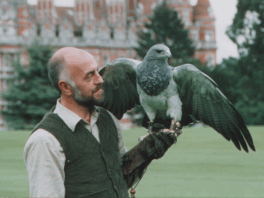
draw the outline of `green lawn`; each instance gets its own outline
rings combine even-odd
[[[227,141],[220,135],[213,131],[213,129],[208,127],[204,128],[185,128],[176,145],[172,146],[162,159],[153,161],[150,165],[144,177],[136,189],[136,198],[151,197],[219,197],[264,197],[264,135],[263,133],[264,127],[249,127],[254,140],[257,151],[247,153],[237,150],[232,143]],[[27,174],[23,159],[23,148],[30,132],[26,131],[18,132],[0,132],[0,154],[1,158],[0,173],[0,197],[28,197],[28,185]],[[144,134],[146,130],[142,129],[132,129],[124,132],[125,143],[128,149],[132,148],[137,142],[138,137]]]

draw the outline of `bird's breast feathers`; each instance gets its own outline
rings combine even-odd
[[[144,91],[146,93],[151,96],[158,96],[161,92],[167,88],[171,79],[170,68],[165,66],[163,67],[158,65],[154,63],[148,63],[147,66],[142,66],[138,68],[137,73],[137,83]]]
[[[173,97],[176,96],[178,96],[177,87],[177,86],[173,79],[171,79],[166,89],[163,90],[160,94],[156,96],[152,96],[146,93],[141,87],[142,86],[137,85],[137,90],[140,97],[140,101],[142,106],[144,107],[145,104],[153,108],[160,110],[164,110],[168,108],[168,100]]]

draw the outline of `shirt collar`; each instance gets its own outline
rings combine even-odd
[[[77,124],[81,121],[84,125],[91,125],[86,121],[84,120],[79,116],[75,113],[64,106],[60,103],[60,99],[58,99],[57,102],[56,107],[53,112],[54,113],[58,114],[58,115],[70,129],[74,132]],[[91,118],[93,118],[93,121],[96,122],[100,112],[99,113],[99,108],[95,106],[94,110],[92,111]]]

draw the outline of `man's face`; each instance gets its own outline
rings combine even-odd
[[[82,93],[80,89],[78,89],[74,84],[73,89],[73,97],[74,99],[79,105],[87,107],[90,107],[94,105],[97,105],[104,100],[102,99],[104,98],[102,89],[100,88],[101,86],[98,87],[93,90],[92,89],[92,94],[88,95],[86,95],[83,93]]]
[[[103,80],[99,73],[98,74],[98,69],[97,64],[93,58],[91,58],[89,54],[85,53],[81,59],[78,63],[79,64],[71,65],[68,68],[70,73],[75,83],[75,86],[72,85],[73,91],[73,96],[75,100],[79,105],[87,107],[90,107],[99,103],[102,102],[103,98],[103,91],[101,87]]]

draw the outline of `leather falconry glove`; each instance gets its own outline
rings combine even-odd
[[[123,171],[125,179],[127,183],[128,188],[130,188],[142,177],[145,170],[152,160],[161,158],[172,144],[176,143],[177,139],[175,134],[166,132],[163,132],[164,126],[160,124],[156,123],[152,128],[152,132],[147,136],[138,144],[129,151],[122,157],[123,167]]]

